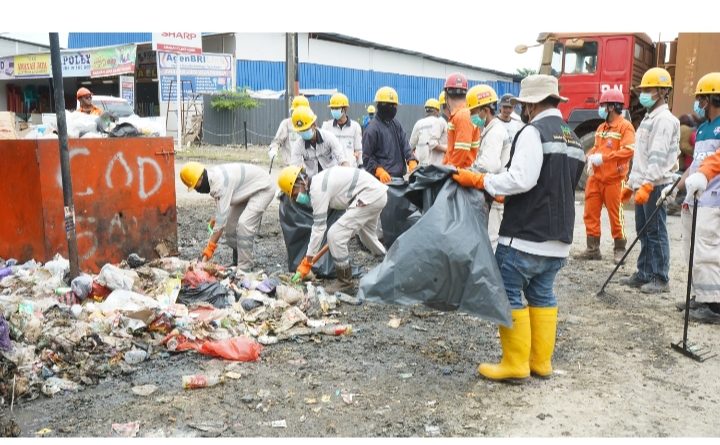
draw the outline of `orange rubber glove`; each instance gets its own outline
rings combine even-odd
[[[636,191],[635,196],[635,203],[639,205],[643,205],[647,203],[649,199],[650,195],[654,188],[654,185],[651,183],[645,183]]]
[[[484,189],[484,173],[478,173],[465,169],[458,169],[458,172],[452,176],[454,180],[464,187],[473,187],[479,189]]]
[[[494,197],[494,201],[498,203],[503,204],[505,201],[505,196],[504,196],[499,195]]]
[[[296,272],[300,274],[303,279],[310,273],[312,266],[312,265],[308,257],[305,257],[300,264],[297,269]]]
[[[417,168],[418,162],[414,160],[411,160],[407,162],[408,168],[408,173],[411,173]]]
[[[375,176],[384,184],[386,184],[390,183],[392,179],[388,172],[383,168],[381,167],[377,167],[375,172]]]
[[[205,258],[209,260],[213,256],[215,251],[217,247],[217,244],[213,242],[209,241],[208,244],[202,253]]]
[[[633,192],[633,190],[626,186],[622,188],[621,195],[621,200],[624,204],[625,203],[629,202],[632,196]]]

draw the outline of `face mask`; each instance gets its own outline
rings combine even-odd
[[[657,101],[657,99],[653,99],[651,93],[644,92],[642,93],[641,93],[639,97],[639,101],[642,106],[646,108],[651,108]]]
[[[526,124],[529,123],[530,119],[529,118],[529,111],[528,111],[526,106],[524,104],[521,109],[521,121]]]
[[[478,127],[483,127],[485,124],[485,119],[482,118],[478,115],[472,115],[471,117],[471,121],[474,126],[480,128]]]
[[[397,111],[397,107],[395,104],[383,103],[379,103],[377,109],[377,114],[379,118],[385,121],[389,121],[395,118]]]
[[[372,120],[374,118],[374,114],[370,114],[368,115],[370,120]]]
[[[338,120],[342,117],[342,110],[338,109],[331,109],[331,114],[333,118],[333,119]]]
[[[310,206],[311,201],[309,196],[307,192],[303,192],[298,194],[295,201],[300,205],[306,206]]]
[[[694,112],[701,118],[705,118],[705,109],[700,107],[700,105],[699,100],[695,100],[693,108],[694,108]]]
[[[306,130],[299,133],[303,140],[308,141],[312,139],[314,135],[314,132],[312,128],[310,128]]]
[[[200,193],[207,194],[210,192],[210,187],[208,177],[206,172],[204,172],[201,178],[199,185],[196,186],[195,190]]]
[[[608,112],[606,107],[604,106],[600,106],[598,109],[598,114],[601,119],[606,120],[608,117]]]

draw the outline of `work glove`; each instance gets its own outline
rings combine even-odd
[[[384,184],[386,184],[390,183],[392,179],[388,172],[383,168],[381,167],[377,167],[375,172],[375,176]]]
[[[494,197],[494,201],[500,204],[504,204],[505,200],[505,196],[498,195]]]
[[[686,178],[685,182],[685,186],[688,196],[696,197],[698,198],[704,193],[707,188],[708,184],[708,179],[704,174],[700,172],[696,172]]]
[[[298,267],[296,271],[303,279],[311,272],[312,265],[308,257],[305,257],[302,261]]]
[[[271,146],[269,150],[268,151],[268,155],[269,159],[273,159],[277,156],[278,152],[278,150],[276,146]]]
[[[464,187],[471,187],[479,189],[484,189],[484,181],[485,173],[478,173],[465,169],[458,169],[457,173],[455,173],[452,177],[457,183]]]
[[[417,168],[418,162],[414,160],[410,160],[407,164],[408,168],[408,173],[411,173]]]
[[[587,162],[586,167],[586,174],[588,177],[593,175],[594,173],[593,165],[591,162]]]
[[[209,234],[212,234],[216,222],[215,217],[212,217],[208,223],[207,229]]]
[[[650,195],[654,188],[653,184],[648,182],[640,186],[635,193],[635,204],[642,205],[646,204],[648,202]]]
[[[599,166],[603,164],[602,154],[598,153],[596,153],[588,156],[588,162],[592,164],[594,166]]]
[[[670,201],[674,201],[677,195],[678,191],[678,187],[673,188],[674,184],[670,184],[663,188],[655,206],[659,206],[665,201],[669,198]],[[672,193],[671,191],[672,188]]]
[[[631,188],[626,185],[627,186],[624,186],[621,192],[621,201],[624,203],[628,203],[630,200],[632,196],[633,192],[632,188]]]
[[[209,241],[207,246],[206,247],[203,251],[201,260],[205,261],[211,259],[217,247],[217,244],[211,241]]]

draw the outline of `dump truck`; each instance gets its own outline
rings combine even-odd
[[[655,42],[645,33],[542,33],[537,37],[538,44],[543,46],[543,54],[539,73],[552,75],[558,78],[560,94],[570,99],[559,106],[563,117],[578,136],[586,152],[593,146],[595,130],[602,122],[597,113],[599,99],[602,93],[611,88],[617,89],[624,93],[626,114],[637,129],[646,111],[638,102],[638,93],[631,88],[639,85],[643,74],[651,67],[659,66],[669,71],[673,79],[673,88],[670,99],[670,108],[674,115],[679,116],[692,112],[696,84],[700,77],[709,72],[720,71],[720,33],[679,33],[677,38],[670,42]]]

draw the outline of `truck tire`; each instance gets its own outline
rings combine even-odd
[[[594,146],[594,142],[595,136],[594,132],[590,132],[580,137],[579,141],[585,154]],[[587,178],[587,174],[585,169],[587,164],[583,167],[583,172],[577,188],[579,190],[584,190],[586,184]]]

